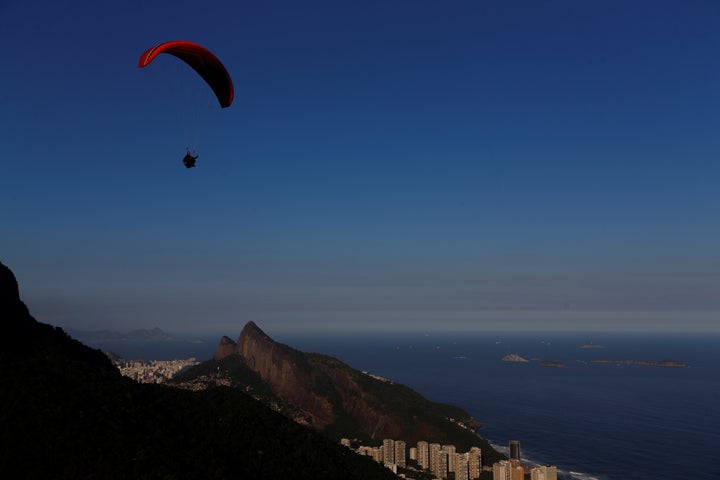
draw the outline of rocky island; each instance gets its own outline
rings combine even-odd
[[[509,354],[502,357],[501,361],[512,362],[528,362],[530,361],[521,356],[516,354]]]
[[[548,360],[544,360],[540,362],[541,367],[542,366],[547,367],[561,368],[565,366],[562,362],[558,361]]]
[[[623,365],[630,365],[651,366],[673,368],[684,368],[689,366],[684,363],[674,360],[647,361],[639,360],[608,360],[594,360],[591,362],[596,363],[612,364]]]

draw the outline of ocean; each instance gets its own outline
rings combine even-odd
[[[478,432],[505,453],[509,440],[520,440],[523,459],[530,463],[553,464],[567,477],[582,480],[655,480],[659,478],[708,480],[720,477],[720,335],[682,334],[495,333],[307,335],[280,336],[267,332],[276,340],[306,352],[316,352],[336,357],[354,368],[371,372],[409,386],[430,400],[458,405],[484,425]],[[163,344],[156,357],[173,358],[173,348],[178,348],[178,357],[196,356],[200,361],[211,357],[218,340],[204,344]],[[672,359],[688,365],[684,369],[619,363],[597,363],[592,360],[625,360],[656,361]],[[502,361],[502,356],[516,354],[533,361],[523,363]],[[543,366],[541,361],[559,362],[563,367]],[[146,345],[146,360],[153,355],[151,346]],[[128,353],[118,352],[127,358],[133,358]],[[596,348],[580,348],[590,343]]]

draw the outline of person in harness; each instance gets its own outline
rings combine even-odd
[[[198,155],[193,156],[190,151],[191,150],[187,149],[186,154],[183,159],[183,163],[187,169],[192,168],[195,166],[196,159],[198,158]]]

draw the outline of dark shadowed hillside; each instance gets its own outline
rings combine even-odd
[[[357,438],[369,444],[379,444],[386,438],[401,439],[412,445],[419,440],[455,445],[464,452],[474,445],[480,447],[487,463],[503,457],[473,431],[479,425],[461,408],[429,401],[408,387],[358,371],[336,359],[325,355],[304,353],[274,341],[253,322],[248,322],[236,343],[227,337],[221,338],[214,359],[189,369],[176,379],[187,387],[200,383],[204,385],[212,384],[213,378],[243,389],[280,411],[302,423],[310,424],[336,440],[343,437]]]
[[[156,385],[139,384],[122,377],[102,352],[88,348],[67,336],[62,330],[36,321],[20,299],[17,282],[9,269],[0,263],[0,317],[3,330],[0,342],[0,472],[15,472],[16,478],[173,479],[387,479],[396,478],[389,470],[276,413],[237,389],[217,388],[194,392]]]

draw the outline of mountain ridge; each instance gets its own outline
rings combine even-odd
[[[402,439],[409,444],[422,440],[444,444],[453,444],[462,449],[479,446],[487,460],[505,458],[490,446],[488,442],[474,431],[481,425],[459,407],[429,401],[408,387],[352,368],[335,358],[317,353],[303,353],[287,345],[276,342],[251,321],[244,326],[237,342],[224,335],[220,340],[213,359],[186,370],[174,380],[190,389],[196,380],[206,382],[212,376],[251,393],[257,398],[300,423],[307,424],[322,431],[335,440],[345,437],[357,438],[365,442],[376,443],[386,438]]]

